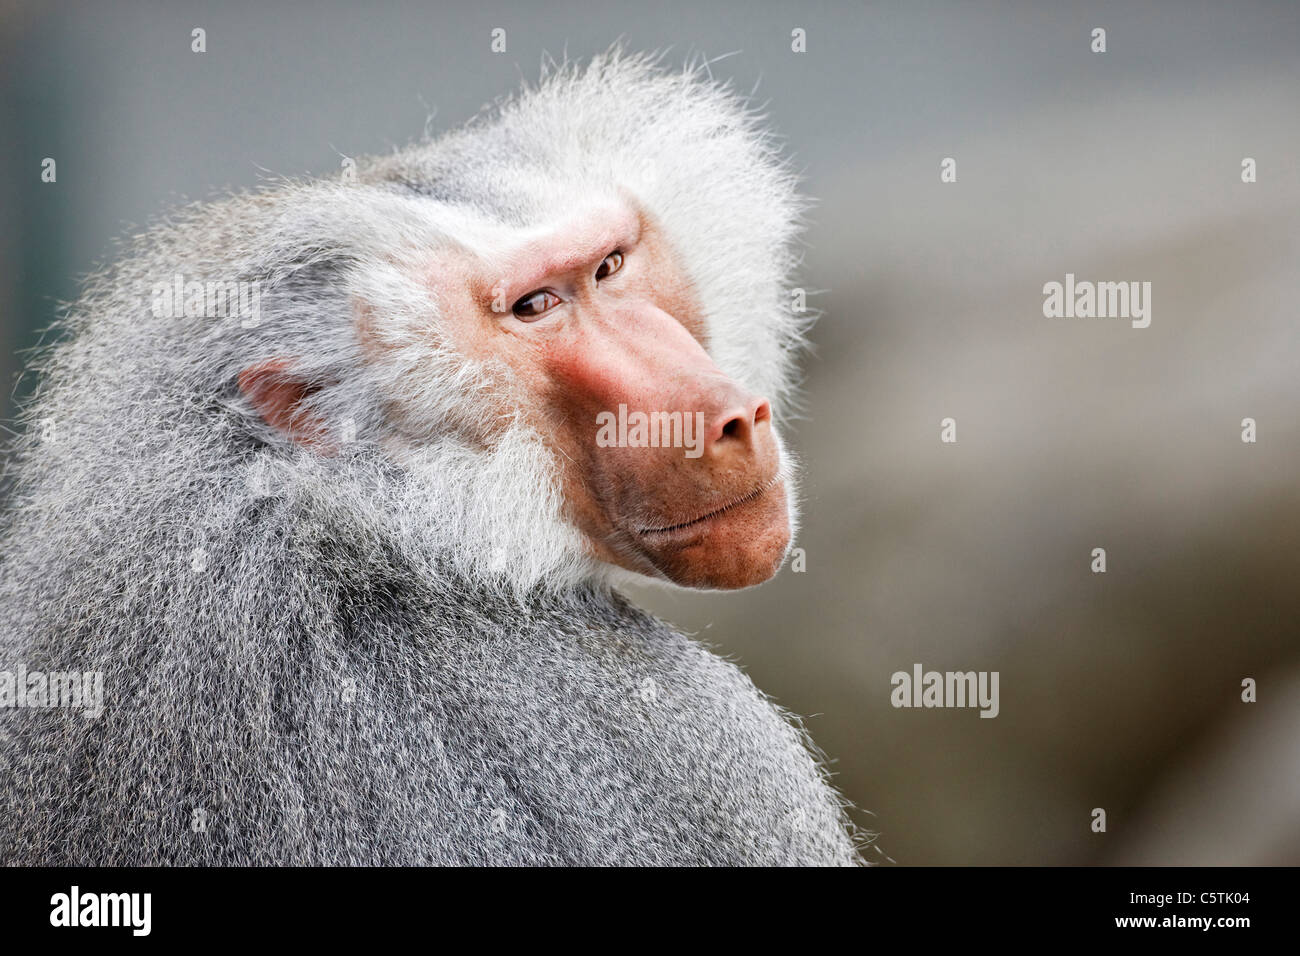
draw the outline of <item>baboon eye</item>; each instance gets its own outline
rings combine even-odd
[[[560,297],[548,290],[538,290],[522,297],[513,305],[512,310],[515,316],[525,320],[536,319],[560,303]]]
[[[598,282],[617,272],[622,268],[624,257],[620,251],[614,251],[605,258],[596,271],[595,278]]]

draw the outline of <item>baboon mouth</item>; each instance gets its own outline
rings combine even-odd
[[[638,529],[637,533],[642,536],[667,534],[687,529],[718,517],[725,513],[759,498],[776,486],[780,481],[782,476],[779,471],[771,479],[748,493],[735,499],[720,507],[686,521],[663,527]]]

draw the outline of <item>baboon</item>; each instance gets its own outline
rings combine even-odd
[[[858,864],[862,842],[805,731],[732,664],[629,603],[621,589],[631,579],[716,590],[750,587],[774,575],[794,531],[794,468],[776,432],[806,328],[787,296],[803,202],[787,163],[745,101],[695,67],[677,72],[617,49],[583,66],[564,64],[454,133],[348,167],[334,180],[278,183],[259,192],[184,208],[132,240],[119,263],[96,274],[62,320],[64,336],[35,363],[40,379],[12,455],[0,601],[5,626],[0,863],[151,865],[407,864]],[[102,714],[45,701],[27,683],[56,670],[102,678]]]

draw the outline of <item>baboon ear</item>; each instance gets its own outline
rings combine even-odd
[[[239,389],[266,422],[295,442],[321,454],[331,454],[332,448],[329,442],[325,423],[317,416],[303,410],[300,404],[316,390],[309,382],[294,373],[292,359],[272,359],[245,368],[236,376]]]

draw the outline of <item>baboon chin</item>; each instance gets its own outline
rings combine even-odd
[[[36,363],[41,379],[10,462],[16,488],[4,540],[2,672],[95,674],[103,683],[103,712],[70,717],[56,707],[0,709],[0,864],[858,864],[860,840],[800,724],[762,695],[739,669],[627,602],[618,587],[634,577],[694,588],[739,589],[765,582],[781,567],[795,529],[796,471],[777,433],[807,322],[788,307],[800,197],[760,120],[704,71],[665,72],[654,60],[613,52],[582,67],[566,65],[458,132],[348,167],[346,175],[185,208],[133,241],[119,264],[95,277],[64,319],[66,336]]]

